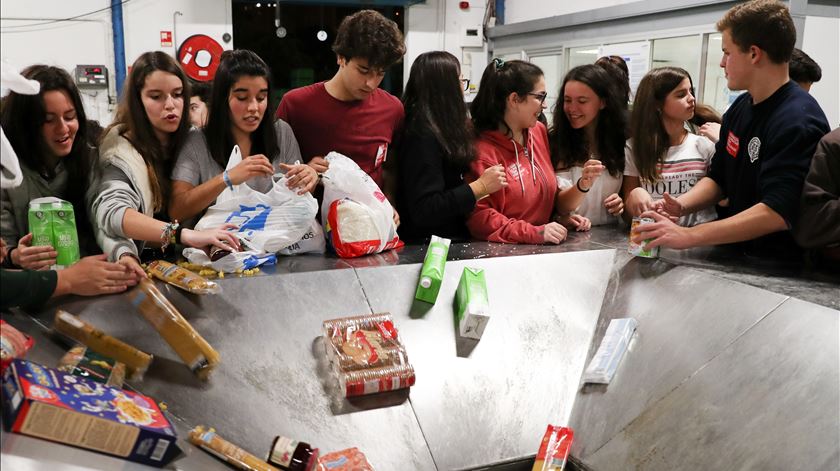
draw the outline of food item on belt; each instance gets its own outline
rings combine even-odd
[[[548,425],[531,471],[562,471],[567,461],[573,439],[574,433],[571,428]]]
[[[31,246],[52,246],[57,253],[56,262],[50,269],[60,269],[68,267],[80,260],[80,251],[73,205],[69,202],[55,197],[43,197],[30,201],[28,216],[29,229],[33,236]]]
[[[374,471],[374,469],[361,451],[356,447],[329,453],[324,455],[319,458],[316,471]]]
[[[222,290],[218,284],[203,277],[187,269],[163,260],[158,260],[150,263],[148,267],[149,273],[155,277],[165,282],[190,292],[197,294],[217,294]]]
[[[4,371],[14,358],[22,358],[25,354],[32,346],[34,342],[32,338],[22,333],[0,318],[0,372]]]
[[[155,327],[163,338],[173,349],[192,371],[201,379],[206,379],[220,361],[220,355],[209,344],[183,317],[180,313],[158,289],[151,280],[143,279],[136,288],[127,293],[128,298],[150,324]]]
[[[273,442],[267,460],[271,464],[284,471],[311,471],[317,463],[318,455],[318,448],[313,448],[307,443],[298,441],[282,436],[277,436]]]
[[[90,324],[67,312],[59,309],[56,313],[53,326],[55,330],[85,345],[95,352],[120,362],[126,365],[130,377],[139,378],[146,372],[152,360],[153,356],[104,333]]]
[[[456,317],[458,321],[460,336],[478,340],[481,338],[490,318],[490,311],[488,293],[483,269],[464,267],[456,292]]]
[[[232,253],[232,251],[227,243],[223,242],[224,245],[228,246],[228,248],[222,248],[215,246],[210,247],[209,256],[210,260],[214,262]]]
[[[124,364],[107,357],[98,354],[81,345],[72,348],[64,355],[60,361],[57,369],[60,371],[85,378],[113,387],[122,388],[125,378],[126,368]]]
[[[220,437],[213,428],[205,429],[204,426],[198,425],[189,434],[189,442],[222,459],[239,469],[249,471],[279,471],[278,469],[244,450],[236,445]]]
[[[325,321],[323,325],[327,354],[333,365],[342,393],[347,397],[407,388],[415,383],[415,374],[389,313],[342,318]]]
[[[432,235],[430,243],[422,265],[420,277],[415,294],[415,299],[427,302],[433,304],[435,303],[441,286],[449,248],[451,240]]]
[[[634,217],[631,224],[630,237],[628,244],[628,253],[629,253],[635,256],[647,258],[657,258],[659,255],[659,247],[655,247],[651,249],[647,249],[647,244],[654,239],[647,239],[639,243],[632,242],[632,238],[635,234],[635,229],[639,226],[647,224],[654,223],[655,219],[644,217]]]

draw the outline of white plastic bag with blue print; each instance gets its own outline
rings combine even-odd
[[[275,264],[277,259],[275,254],[256,251],[249,251],[233,252],[215,261],[211,261],[210,258],[204,250],[193,248],[185,248],[182,255],[191,263],[211,268],[214,270],[229,273],[233,273],[239,270],[246,270],[265,265],[271,265]]]
[[[230,188],[226,188],[218,197],[215,204],[209,208],[196,225],[195,230],[201,230],[215,228],[227,222],[238,226],[237,235],[242,242],[243,250],[270,253],[275,253],[298,242],[310,230],[318,209],[318,204],[314,197],[308,193],[301,195],[286,187],[286,176],[278,175],[271,188],[266,194],[255,190],[246,184],[234,185]],[[228,161],[227,171],[233,168],[243,160],[239,148],[235,146]]]

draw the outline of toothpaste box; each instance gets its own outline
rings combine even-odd
[[[162,413],[152,398],[110,387],[31,362],[15,359],[5,373],[2,382],[2,393],[4,424],[7,430],[74,446],[157,467],[165,466],[181,454],[174,428]]]
[[[489,304],[484,273],[483,269],[464,267],[456,293],[456,314],[458,322],[460,335],[467,338],[480,339],[489,320],[490,316]]]

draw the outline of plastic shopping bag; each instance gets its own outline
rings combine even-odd
[[[257,251],[247,251],[233,252],[215,261],[211,261],[209,256],[203,250],[195,248],[185,248],[182,255],[191,263],[212,268],[214,270],[229,273],[233,273],[239,270],[246,270],[265,265],[272,265],[276,263],[276,255]]]
[[[251,188],[246,184],[235,185],[231,188],[226,188],[196,225],[195,230],[212,229],[226,223],[238,225],[238,236],[246,249],[261,252],[274,253],[299,241],[309,231],[317,213],[318,203],[310,193],[298,195],[297,192],[286,187],[286,178],[282,174],[267,193],[262,193]],[[242,161],[239,147],[235,146],[232,152],[227,167],[228,171]]]
[[[324,253],[326,248],[326,244],[322,227],[317,221],[313,220],[309,229],[299,241],[279,251],[279,255],[293,255],[307,253]]]
[[[322,206],[322,222],[325,227],[326,237],[337,254],[343,258],[351,258],[380,252],[402,246],[393,221],[393,208],[376,183],[349,158],[336,152],[331,152],[326,157],[330,167],[324,174],[324,196]]]

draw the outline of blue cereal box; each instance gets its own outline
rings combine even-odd
[[[5,372],[2,383],[4,422],[7,430],[95,451],[151,466],[162,467],[180,455],[181,451],[177,445],[175,430],[151,398],[138,394],[110,387],[31,362],[16,359]]]

